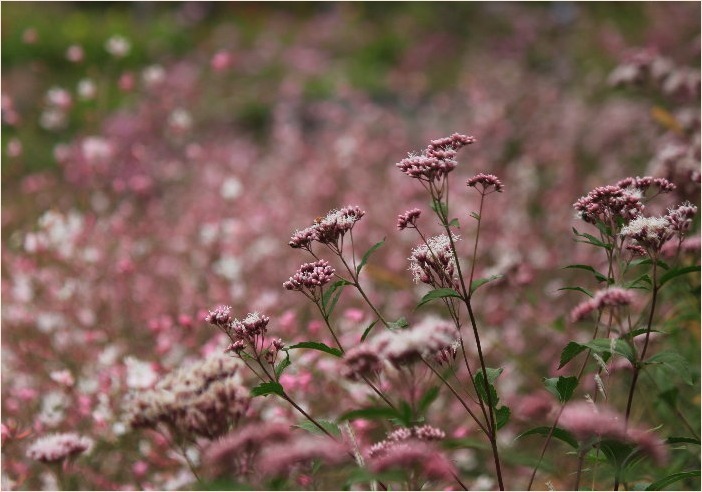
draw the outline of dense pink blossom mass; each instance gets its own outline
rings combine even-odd
[[[2,393],[0,489],[14,490],[700,490],[700,69],[699,2],[548,3],[488,2],[112,2],[103,9],[79,2],[3,4],[2,91]]]

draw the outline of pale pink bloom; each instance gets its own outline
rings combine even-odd
[[[110,141],[102,137],[94,136],[84,138],[81,144],[81,153],[88,164],[94,166],[108,161],[113,157],[114,148]]]
[[[23,152],[23,147],[21,142],[18,138],[12,137],[14,138],[9,139],[7,146],[7,153],[8,157],[15,158],[21,156]]]
[[[193,124],[193,120],[190,112],[183,108],[177,108],[172,111],[168,118],[167,124],[170,130],[174,133],[180,135],[184,134],[191,130]]]
[[[72,45],[68,47],[65,55],[68,61],[75,63],[78,63],[84,60],[84,51],[81,45]]]
[[[515,409],[515,416],[526,421],[540,421],[546,418],[554,407],[553,397],[545,391],[539,391],[539,392],[528,394],[521,397]]]
[[[90,79],[81,79],[78,84],[77,89],[77,93],[80,99],[88,101],[92,100],[96,97],[97,93],[97,87],[94,81]]]
[[[320,260],[316,262],[303,264],[293,276],[282,285],[288,290],[302,291],[306,290],[315,295],[319,295],[318,289],[330,282],[334,277],[335,271],[326,260]]]
[[[690,228],[692,224],[692,218],[697,214],[697,207],[688,202],[686,202],[673,209],[671,208],[666,216],[672,230],[681,238],[685,236],[685,234]]]
[[[63,111],[68,110],[71,106],[73,101],[71,96],[69,92],[63,88],[57,87],[52,87],[46,94],[45,99],[47,105],[57,108]]]
[[[415,283],[421,282],[436,287],[450,287],[454,288],[458,287],[458,276],[456,262],[450,239],[446,234],[431,237],[424,243],[416,247],[413,251],[409,259],[410,263],[410,267]],[[454,243],[460,239],[458,235],[452,234],[452,238]]]
[[[129,92],[133,90],[135,86],[135,77],[133,73],[129,71],[123,72],[120,76],[118,80],[118,86],[121,91],[125,92]]]
[[[608,307],[620,307],[629,305],[634,302],[635,298],[634,294],[629,290],[616,287],[611,287],[596,292],[592,298],[582,302],[571,311],[571,320],[574,322],[580,321],[593,312]]]
[[[455,341],[457,334],[455,327],[449,322],[431,316],[425,318],[420,322],[411,327],[396,331],[384,331],[370,341],[370,346],[379,356],[388,360],[394,365],[398,366],[413,363],[424,357],[431,357],[433,353]]]
[[[645,248],[651,254],[657,254],[660,250],[665,242],[674,236],[675,231],[668,217],[650,217],[638,216],[621,230],[621,235],[634,240],[638,244]]]
[[[162,66],[158,65],[152,65],[145,68],[142,72],[142,80],[147,89],[153,89],[157,88],[162,85],[166,78],[166,71]]]
[[[71,387],[74,385],[75,381],[72,375],[69,370],[65,369],[65,370],[51,372],[50,375],[51,379],[60,384],[67,387]]]
[[[609,223],[619,218],[626,220],[630,220],[639,215],[643,210],[644,206],[641,200],[642,196],[640,192],[611,185],[596,188],[576,201],[573,206],[576,210],[579,217],[586,222],[595,224],[597,220]]]
[[[487,191],[491,188],[497,192],[503,192],[504,186],[502,183],[495,175],[481,173],[469,179],[466,183],[468,187],[476,187],[480,184],[482,194],[487,194]]]
[[[87,451],[92,447],[93,441],[88,438],[80,436],[75,433],[64,433],[60,434],[50,434],[39,438],[27,449],[27,457],[31,459],[43,462],[53,462],[60,461]]]
[[[107,52],[116,58],[122,58],[128,55],[128,54],[131,49],[131,44],[125,37],[118,35],[114,35],[105,42],[105,48]]]
[[[341,375],[352,380],[358,380],[364,377],[375,377],[382,369],[382,361],[376,348],[367,344],[361,344],[348,350],[344,355],[343,365],[341,371]]]
[[[286,476],[294,466],[308,464],[312,461],[321,462],[327,465],[333,465],[342,463],[350,459],[346,446],[325,436],[315,436],[307,434],[296,436],[290,441],[266,446],[259,462],[259,470],[263,475],[272,476]]]
[[[214,71],[218,72],[222,72],[230,68],[233,62],[233,58],[231,54],[224,50],[220,50],[214,54],[210,62],[211,67]]]
[[[576,402],[568,405],[564,410],[559,420],[559,425],[573,434],[579,441],[584,442],[597,438],[612,439],[629,443],[639,448],[639,450],[650,457],[659,465],[664,464],[667,459],[667,449],[665,443],[652,432],[626,426],[625,417],[607,407],[597,406],[589,402]]]
[[[456,473],[456,469],[449,459],[436,447],[425,442],[411,439],[392,445],[381,454],[369,460],[368,466],[375,474],[395,469],[416,473],[420,476],[430,480],[452,480]]]
[[[39,37],[36,28],[31,27],[24,30],[22,34],[22,39],[23,43],[28,44],[34,44],[38,41]]]

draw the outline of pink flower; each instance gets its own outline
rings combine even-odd
[[[498,192],[502,192],[504,188],[502,182],[494,175],[481,173],[469,179],[466,183],[468,187],[476,187],[477,190],[477,185],[481,185],[482,189],[481,194],[488,194],[486,191],[492,187],[494,191]]]
[[[574,322],[580,321],[593,312],[608,307],[620,307],[630,305],[635,299],[634,294],[628,290],[616,287],[601,290],[595,293],[594,297],[581,303],[571,311],[571,320]]]
[[[228,52],[224,50],[220,50],[214,54],[210,62],[211,67],[214,71],[218,72],[222,72],[230,68],[232,64],[233,60],[232,55]]]
[[[310,463],[312,460],[329,465],[339,464],[350,459],[346,446],[325,436],[319,437],[307,434],[296,436],[290,441],[266,446],[259,462],[259,470],[263,475],[272,476],[285,476],[294,465]]]
[[[369,468],[376,473],[380,473],[390,470],[396,469],[415,473],[430,480],[452,480],[456,472],[455,467],[439,449],[423,441],[414,439],[408,439],[387,447],[384,452],[369,460]]]
[[[315,290],[325,285],[333,279],[335,271],[326,260],[320,260],[316,262],[303,264],[293,276],[282,285],[288,290],[303,291],[305,289],[313,294],[320,294]]]
[[[416,221],[421,214],[421,209],[415,208],[405,212],[405,213],[398,216],[398,220],[397,225],[398,230],[403,230],[408,227],[416,227]]]
[[[82,437],[75,433],[65,433],[61,434],[49,434],[38,439],[31,445],[27,451],[27,457],[31,459],[43,462],[53,462],[60,461],[87,451],[92,447],[93,441],[87,437]]]

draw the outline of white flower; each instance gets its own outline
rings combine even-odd
[[[131,356],[125,358],[125,363],[127,370],[126,383],[129,388],[136,389],[146,389],[152,387],[158,379],[158,375],[152,368],[151,364],[141,361]]]
[[[105,48],[108,53],[117,58],[122,58],[126,56],[129,52],[131,48],[131,44],[125,37],[118,35],[114,35],[107,40],[105,44]]]

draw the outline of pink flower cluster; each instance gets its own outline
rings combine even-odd
[[[303,264],[297,272],[287,281],[282,284],[288,290],[302,291],[305,288],[313,294],[317,293],[317,289],[325,285],[333,279],[335,271],[333,267],[325,260],[320,260],[316,262]]]
[[[404,427],[398,428],[387,435],[385,440],[379,442],[370,447],[368,451],[368,456],[372,458],[382,456],[399,443],[410,440],[427,441],[438,441],[444,439],[446,435],[444,431],[429,425],[422,425],[424,426]]]
[[[421,210],[417,208],[409,210],[402,214],[398,216],[397,226],[398,230],[403,230],[408,227],[415,228],[417,219],[421,216]]]
[[[305,229],[297,231],[292,235],[289,245],[293,248],[310,249],[312,241],[317,241],[339,250],[340,250],[340,241],[348,231],[351,231],[355,224],[365,215],[365,211],[361,210],[358,206],[347,206],[337,210],[332,210],[323,218],[317,219],[313,225]]]
[[[424,243],[416,247],[413,251],[409,259],[410,263],[410,270],[416,283],[423,282],[435,288],[444,287],[456,288],[458,286],[457,269],[454,252],[449,237],[445,234],[431,237]],[[455,243],[459,238],[456,234],[452,238]]]
[[[664,464],[668,455],[666,444],[652,432],[634,428],[628,428],[624,418],[616,412],[605,407],[598,407],[588,402],[577,402],[569,404],[564,410],[559,420],[560,425],[574,435],[579,441],[584,442],[594,439],[612,439],[629,443],[637,447],[640,451],[654,460],[659,466]]]
[[[598,220],[608,224],[620,219],[627,221],[632,219],[639,215],[643,210],[644,206],[641,200],[641,194],[631,190],[612,185],[595,188],[586,195],[575,202],[573,206],[581,219],[588,223],[595,224]]]
[[[397,163],[396,165],[401,171],[409,176],[423,181],[432,182],[441,179],[454,169],[457,165],[455,158],[459,149],[475,142],[475,137],[454,133],[451,136],[431,141],[429,145],[425,150],[422,155],[411,155]]]
[[[481,194],[488,194],[488,190],[492,188],[494,192],[503,192],[504,186],[502,183],[495,175],[481,173],[469,179],[466,183],[468,187],[476,187],[477,190],[477,185],[481,185],[482,189],[480,190]]]
[[[27,449],[27,457],[31,459],[43,462],[57,462],[85,452],[92,447],[93,441],[89,438],[80,436],[75,433],[62,433],[58,434],[50,434],[39,438]]]
[[[628,290],[616,287],[606,288],[595,293],[593,297],[577,305],[571,312],[570,317],[573,322],[580,321],[593,312],[608,307],[618,307],[630,305],[635,299],[634,294]]]

